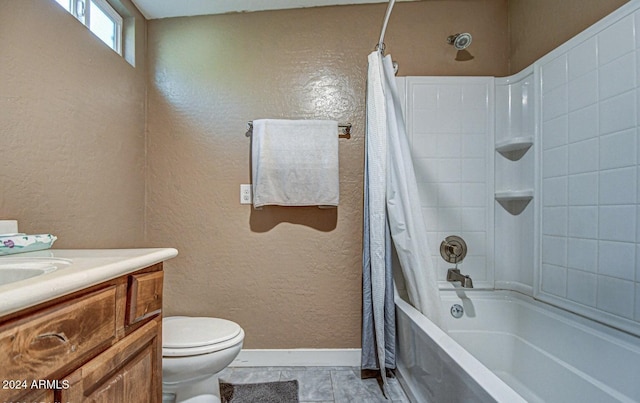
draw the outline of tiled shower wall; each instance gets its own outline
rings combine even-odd
[[[534,63],[533,79],[536,128],[533,147],[524,158],[535,158],[523,176],[535,171],[534,202],[519,213],[502,209],[494,199],[494,176],[503,182],[514,172],[501,172],[515,164],[507,163],[496,164],[494,146],[495,128],[505,126],[494,121],[494,79],[471,77],[399,77],[398,82],[404,94],[406,120],[432,255],[438,267],[438,278],[443,281],[449,264],[439,257],[439,243],[449,234],[461,235],[468,243],[469,254],[460,268],[472,277],[476,286],[507,288],[533,294],[536,298],[640,335],[640,124],[640,2],[631,2]],[[510,259],[495,261],[495,254],[510,254]],[[505,115],[504,111],[495,111],[496,120]],[[519,242],[504,242],[515,237]]]
[[[410,140],[424,217],[432,256],[438,270],[438,279],[442,281],[441,286],[450,286],[446,281],[446,270],[454,265],[446,262],[439,255],[439,244],[449,235],[459,235],[467,242],[468,254],[459,267],[463,273],[471,276],[476,287],[493,287],[494,274],[493,255],[493,209],[488,207],[493,205],[493,162],[490,151],[493,147],[493,78],[417,77],[407,77],[405,87],[407,104],[405,109],[408,135]]]
[[[541,243],[538,281],[536,285],[537,297],[637,333],[640,326],[640,189],[637,182],[640,177],[638,125],[640,59],[640,12],[632,7],[623,8],[570,41],[536,63],[541,90],[540,123],[540,169]]]

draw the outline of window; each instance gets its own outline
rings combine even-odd
[[[123,19],[105,0],[54,0],[60,5],[73,15],[86,26],[101,40],[119,54],[122,55],[122,41]]]

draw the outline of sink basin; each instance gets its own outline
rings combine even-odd
[[[38,276],[55,270],[55,267],[53,270],[35,269],[28,269],[6,268],[0,268],[0,285],[2,285]]]
[[[17,257],[0,258],[0,286],[53,272],[54,271],[66,267],[72,263],[70,259],[52,258],[47,258],[27,257],[23,258]]]

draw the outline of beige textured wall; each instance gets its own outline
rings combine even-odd
[[[165,312],[169,314],[208,315],[236,320],[246,331],[245,348],[352,348],[360,347],[363,160],[367,56],[377,42],[386,5],[365,5],[157,20],[148,22],[149,93],[148,100],[148,188],[147,211],[148,239],[155,245],[170,245],[179,249],[180,255],[166,264]],[[355,124],[352,139],[340,139],[341,206],[336,210],[272,207],[257,212],[239,202],[239,183],[250,183],[250,139],[244,136],[247,121],[263,117],[302,118],[329,118]],[[387,49],[400,64],[400,74],[503,75],[507,73],[507,10],[505,1],[463,1],[397,3],[388,28]],[[475,42],[469,50],[474,59],[457,63],[455,50],[445,42],[448,35],[461,31],[472,31]]]
[[[391,16],[385,39],[388,51],[400,65],[399,76],[438,75],[455,76],[462,75],[503,76],[508,74],[508,39],[507,0],[425,0],[412,3],[396,3]],[[377,43],[386,5],[371,7],[371,19],[372,35],[365,35],[366,49],[371,50],[370,42]],[[471,46],[459,54],[446,40],[448,36],[463,32],[472,33],[473,40]],[[359,19],[360,13],[355,13],[352,18]]]
[[[605,16],[627,2],[626,0],[509,0],[510,50],[510,74],[518,72]]]
[[[29,233],[53,233],[59,237],[55,247],[78,248],[131,247],[143,245],[144,235],[145,71],[145,21],[129,3],[128,9],[138,17],[137,28],[138,67],[134,68],[110,49],[52,0],[0,0],[0,219],[18,219],[22,231]]]

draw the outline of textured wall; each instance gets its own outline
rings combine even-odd
[[[443,75],[448,76],[472,75],[489,76],[504,76],[508,74],[508,39],[507,0],[428,0],[412,3],[396,3],[391,16],[385,39],[388,51],[400,65],[399,76]],[[371,7],[371,20],[372,37],[365,36],[365,50],[371,50],[370,41],[377,42],[386,6]],[[473,38],[472,44],[464,51],[458,52],[446,41],[448,36],[462,32],[470,32]],[[356,13],[352,18],[357,21],[362,13]],[[355,35],[355,31],[345,35]]]
[[[165,309],[166,314],[208,315],[233,319],[246,329],[245,348],[360,347],[363,147],[364,142],[366,58],[377,42],[386,5],[365,5],[157,20],[148,23],[149,59],[148,138],[149,165],[147,210],[148,238],[153,244],[177,246],[181,255],[166,264]],[[244,136],[247,121],[265,117],[302,118],[329,118],[355,124],[352,138],[340,140],[341,205],[337,210],[271,207],[258,212],[239,204],[239,183],[250,183],[250,139]],[[507,70],[507,2],[501,1],[431,1],[397,4],[388,27],[387,49],[400,64],[401,74],[504,75]],[[445,42],[448,35],[469,30],[476,40],[469,50],[474,59],[464,62],[455,61],[456,51]]]
[[[59,237],[55,247],[92,248],[141,246],[144,241],[144,136],[145,114],[144,19],[138,19],[138,67],[134,68],[110,49],[52,0],[0,0],[0,218],[18,219],[22,231],[30,233],[53,233]]]
[[[534,0],[509,0],[510,52],[510,74],[518,72],[591,25],[628,1],[626,0]]]

